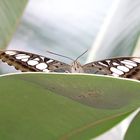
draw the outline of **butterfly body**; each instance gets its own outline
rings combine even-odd
[[[24,72],[32,71],[33,72],[50,72],[69,73],[84,73],[97,74],[108,75],[118,77],[130,78],[140,80],[140,58],[138,57],[122,57],[107,59],[99,61],[92,62],[84,65],[81,65],[77,60],[73,61],[71,65],[46,57],[39,55],[27,52],[12,50],[7,50],[5,51],[0,51],[0,59],[4,62],[5,62],[9,65],[13,66],[18,70],[20,70]]]

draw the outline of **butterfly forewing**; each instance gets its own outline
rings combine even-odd
[[[4,62],[5,62],[10,65],[15,67],[18,70],[20,70],[24,72],[32,71],[33,72],[69,72],[70,70],[70,66],[67,64],[63,63],[59,61],[54,60],[43,56],[31,53],[20,51],[12,50],[8,50],[6,51],[0,51],[0,59]]]
[[[138,57],[119,57],[117,58],[107,59],[99,61],[92,62],[87,64],[83,66],[83,69],[85,73],[93,73],[97,74],[110,75],[120,77],[136,79],[138,79],[139,81],[140,77],[140,58]]]
[[[98,74],[115,76],[119,77],[130,78],[140,80],[140,58],[138,57],[121,57],[115,58],[92,62],[82,66],[81,65],[79,62],[75,61],[70,65],[64,63],[56,60],[50,59],[50,58],[35,54],[21,51],[12,50],[8,50],[6,51],[0,51],[0,59],[8,64],[13,66],[18,70],[20,70],[24,72],[28,71],[39,72],[55,72],[66,73],[64,72],[73,73],[83,73]]]

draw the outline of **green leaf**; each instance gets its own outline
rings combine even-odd
[[[110,116],[112,117],[108,117],[104,119],[99,120],[84,126],[76,130],[75,130],[68,135],[67,135],[64,137],[65,139],[70,137],[71,140],[85,140],[93,138],[93,136],[95,137],[105,132],[113,126],[114,126],[124,119],[133,112],[131,111],[129,112],[125,112],[121,114],[113,115]]]
[[[140,111],[136,116],[131,123],[125,136],[125,140],[139,140],[140,138],[140,131],[139,133],[140,127]]]
[[[0,139],[9,140],[9,139],[18,140],[30,139],[39,140],[37,139],[46,140],[46,139],[53,140],[62,139],[66,137],[69,139],[73,139],[77,138],[84,139],[89,139],[97,136],[112,127],[124,118],[140,105],[140,95],[139,91],[140,89],[139,82],[128,80],[119,79],[108,77],[89,75],[55,74],[36,73],[32,74],[22,74],[2,76],[0,80]]]
[[[12,37],[15,31],[18,24],[23,11],[26,5],[27,1],[28,0],[21,0],[23,1],[16,0],[12,1],[6,0],[0,0],[0,48],[6,48]]]

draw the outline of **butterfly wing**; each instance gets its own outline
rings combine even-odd
[[[31,53],[21,51],[11,50],[7,50],[5,51],[0,51],[0,59],[4,62],[5,62],[9,65],[13,66],[18,70],[20,70],[24,72],[30,72],[28,71],[35,72],[66,72],[70,72],[70,67],[69,65],[46,57]]]
[[[90,73],[106,75],[110,75],[120,77],[135,79],[140,80],[140,58],[138,57],[119,57],[117,58],[107,59],[99,61],[92,62],[87,64],[83,66],[83,69],[85,73]]]

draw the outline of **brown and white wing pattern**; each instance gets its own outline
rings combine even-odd
[[[4,51],[0,51],[0,58],[2,61],[7,63],[8,65],[16,67],[14,68],[23,72],[54,72],[62,72],[60,73],[70,72],[70,65],[63,63],[59,61],[54,60],[46,57],[31,53],[21,51],[11,50],[8,50]]]
[[[110,75],[118,77],[121,77],[135,79],[140,80],[140,57],[119,57],[117,58],[107,59],[99,61],[96,61],[92,63],[92,62],[87,64],[83,66],[83,69],[85,73],[92,73],[97,74]]]

